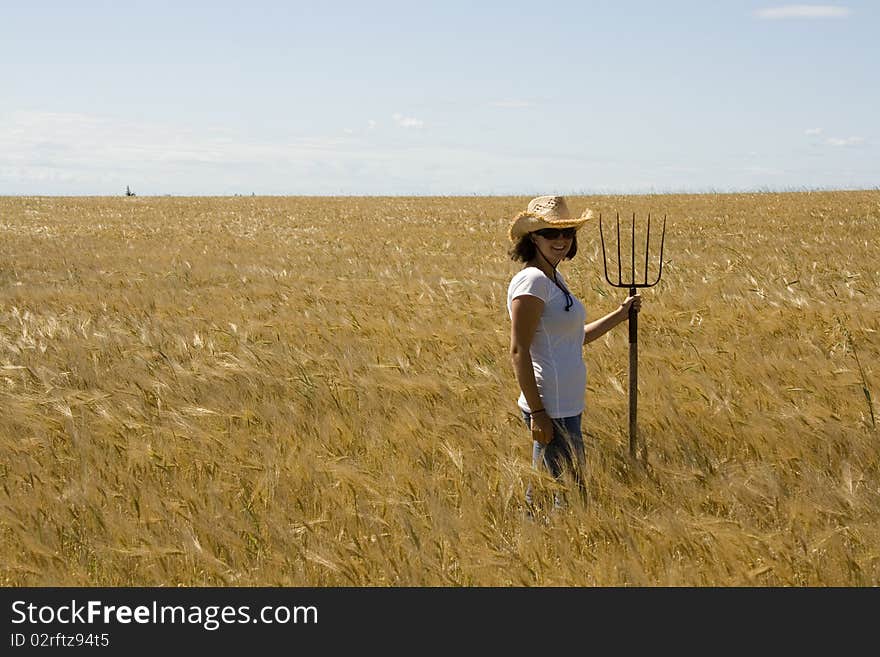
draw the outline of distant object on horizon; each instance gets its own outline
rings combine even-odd
[[[135,193],[131,191],[129,186],[126,186],[126,190],[125,195],[128,197],[132,197],[137,195]]]

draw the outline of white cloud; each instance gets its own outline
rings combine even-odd
[[[849,16],[851,12],[850,8],[827,5],[783,5],[785,6],[770,7],[757,10],[753,13],[759,18],[772,20],[777,19],[802,18],[843,18]]]
[[[377,127],[377,123],[376,121],[372,119],[368,121],[368,128],[369,130],[373,130]]]
[[[628,191],[639,192],[648,189],[686,189],[740,187],[758,188],[767,183],[801,185],[802,174],[830,185],[876,185],[875,161],[867,162],[873,137],[833,137],[846,134],[846,124],[812,139],[815,148],[821,146],[837,167],[834,171],[784,172],[785,162],[763,162],[760,155],[751,153],[741,166],[758,165],[748,171],[688,160],[687,166],[657,172],[656,163],[633,169],[633,163],[600,156],[588,159],[572,149],[560,156],[524,145],[502,144],[480,147],[465,141],[460,145],[432,143],[432,139],[409,139],[388,139],[378,129],[366,138],[365,121],[351,124],[356,136],[346,137],[339,126],[334,137],[301,138],[282,134],[261,140],[246,131],[195,124],[169,123],[80,114],[0,111],[0,194],[122,194],[128,184],[140,196],[159,194],[230,194],[238,192],[264,194],[423,194],[440,195],[462,193],[518,194],[537,189]],[[374,122],[379,129],[399,125],[408,118],[399,112],[393,123],[385,119]],[[427,123],[433,131],[438,123]]]
[[[827,145],[836,147],[855,146],[865,143],[865,138],[858,136],[843,137],[827,137],[818,142]],[[805,136],[818,137],[824,134],[824,130],[821,128],[811,128],[804,131]]]
[[[860,145],[864,143],[865,139],[863,137],[851,136],[853,137],[841,138],[828,138],[825,143],[832,146],[840,147]]]
[[[405,128],[420,128],[424,126],[424,122],[419,119],[411,117],[406,117],[399,113],[394,113],[392,118],[398,126]]]
[[[282,139],[275,141],[257,141],[218,129],[163,124],[73,113],[33,112],[0,112],[0,194],[11,188],[16,193],[27,185],[38,185],[47,193],[52,193],[62,185],[73,185],[88,192],[112,189],[133,181],[139,191],[147,180],[157,189],[196,184],[201,188],[224,184],[222,177],[241,178],[239,171],[261,172],[250,177],[266,175],[265,169],[290,173],[288,177],[293,178],[320,167],[329,166],[358,152],[350,137]]]
[[[749,174],[756,174],[764,176],[779,176],[787,174],[785,170],[777,168],[760,166],[747,166],[739,170]]]
[[[494,107],[514,109],[533,107],[535,104],[529,101],[513,99],[506,99],[508,100],[503,100],[491,102],[490,105]]]
[[[307,156],[320,151],[333,151],[349,142],[344,137],[300,139],[292,141],[265,142],[241,140],[220,130],[207,128],[192,128],[71,113],[25,112],[0,113],[0,152],[4,161],[33,163],[48,160],[71,165],[104,165],[181,162],[219,163],[260,161],[263,157],[287,159]]]

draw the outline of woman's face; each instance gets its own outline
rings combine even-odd
[[[543,255],[555,266],[569,253],[576,230],[572,228],[560,229],[550,228],[540,230],[533,233],[535,244]]]

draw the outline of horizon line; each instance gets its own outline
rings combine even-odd
[[[0,198],[480,198],[533,197],[543,195],[546,191],[517,193],[457,193],[415,194],[373,193],[318,193],[312,194],[296,193],[286,194],[272,193],[192,194],[182,193],[136,194],[128,195],[124,193],[114,194],[71,193],[61,194],[8,194],[0,193]],[[584,190],[563,192],[553,191],[556,195],[571,197],[596,196],[669,196],[806,193],[841,192],[880,192],[880,183],[872,187],[782,187],[776,188],[770,187],[726,189],[710,188],[699,190],[690,190],[588,191]]]

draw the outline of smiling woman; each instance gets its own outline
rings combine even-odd
[[[557,479],[567,473],[572,477],[581,493],[585,493],[585,454],[581,426],[586,384],[586,370],[581,347],[625,320],[631,304],[638,312],[640,301],[638,295],[628,298],[617,310],[590,324],[586,324],[586,311],[582,303],[572,295],[564,278],[557,270],[559,263],[577,255],[577,231],[592,218],[592,213],[587,211],[579,217],[572,217],[564,198],[559,196],[543,196],[532,199],[527,209],[514,218],[508,234],[513,244],[510,250],[511,258],[526,264],[511,280],[508,291],[507,305],[511,323],[510,355],[515,375],[521,390],[518,404],[533,440],[532,455],[533,467],[543,465]],[[530,508],[535,504],[531,483],[526,492],[526,501]],[[558,508],[565,506],[563,496],[556,494],[554,506]]]

